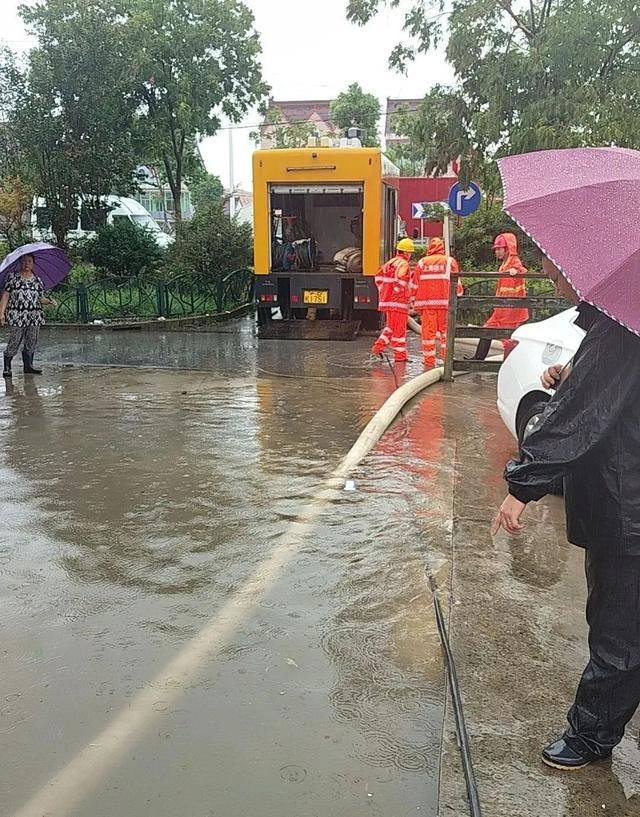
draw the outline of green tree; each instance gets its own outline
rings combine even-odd
[[[29,219],[33,195],[32,188],[20,177],[6,176],[0,179],[0,238],[10,252],[30,240],[30,228]]]
[[[19,74],[14,56],[10,49],[0,49],[0,237],[6,249],[11,250],[30,240],[30,216],[33,194],[30,169],[22,148],[11,114],[20,95]]]
[[[317,127],[311,122],[297,122],[290,125],[277,107],[269,107],[266,113],[264,122],[260,127],[259,131],[254,131],[250,135],[256,145],[260,145],[263,138],[268,138],[271,142],[273,147],[277,149],[305,147],[309,137],[317,135]]]
[[[86,211],[100,210],[104,196],[115,192],[126,193],[133,189],[132,173],[134,162],[131,134],[133,117],[137,105],[130,65],[125,58],[123,5],[118,2],[103,3],[96,0],[48,0],[20,8],[25,23],[39,44],[29,54],[24,69],[20,72],[14,63],[10,67],[13,86],[18,89],[8,117],[30,169],[35,192],[45,198],[53,229],[59,244],[64,245],[67,232],[74,218],[79,197]]]
[[[360,128],[363,132],[362,143],[366,146],[376,147],[380,145],[379,126],[381,114],[381,107],[379,99],[373,94],[365,93],[359,83],[353,83],[332,102],[330,108],[332,121],[340,130],[344,131],[348,128],[353,127]]]
[[[159,268],[166,252],[159,247],[152,232],[125,219],[118,219],[113,224],[102,227],[97,230],[95,237],[82,242],[81,252],[82,256],[105,274],[121,279],[135,277],[144,272],[148,273]]]
[[[425,167],[426,163],[424,153],[420,148],[416,146],[416,142],[412,140],[409,144],[400,144],[388,145],[385,152],[389,159],[399,168],[401,176],[421,176],[425,174]]]
[[[250,265],[252,260],[252,234],[251,227],[225,215],[222,204],[218,203],[197,211],[191,221],[182,223],[178,229],[175,242],[169,249],[166,268],[175,274],[191,274],[210,281],[216,281],[231,271]]]
[[[192,201],[195,212],[219,204],[224,196],[224,187],[218,175],[210,174],[205,170],[201,168],[192,174],[189,180]]]
[[[640,19],[636,0],[531,0],[527,5],[509,0],[459,0],[453,4],[438,0],[393,0],[388,4],[404,12],[406,40],[391,52],[390,63],[402,71],[417,53],[444,49],[458,81],[454,88],[432,88],[412,127],[412,138],[426,151],[437,168],[460,155],[467,166],[467,176],[496,156],[545,148],[601,144],[636,145],[640,122]],[[363,25],[388,3],[384,0],[349,0],[348,15],[352,21]]]
[[[234,122],[266,96],[269,87],[263,82],[259,60],[261,50],[251,11],[238,0],[127,0],[129,48],[135,49],[140,109],[138,131],[147,161],[162,165],[172,193],[177,223],[182,220],[181,197],[183,178],[192,172],[196,140],[202,137],[212,135],[219,129],[221,114]]]

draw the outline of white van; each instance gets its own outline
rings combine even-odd
[[[174,242],[173,237],[164,232],[146,209],[134,199],[126,197],[106,196],[103,200],[106,210],[105,223],[110,225],[116,223],[118,219],[125,219],[149,230],[153,235],[158,246],[165,248]],[[44,199],[35,199],[33,203],[31,221],[33,237],[37,241],[49,241],[54,237]],[[70,240],[95,236],[95,224],[89,222],[89,215],[78,199],[78,204],[75,223],[67,233]]]

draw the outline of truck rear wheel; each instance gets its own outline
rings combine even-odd
[[[354,310],[354,318],[360,320],[363,331],[377,332],[381,329],[382,323],[382,314],[376,310]]]
[[[257,312],[258,326],[264,326],[272,321],[272,312],[271,307],[258,307]]]

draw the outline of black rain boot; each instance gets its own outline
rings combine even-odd
[[[491,346],[491,339],[485,338],[481,338],[478,343],[476,351],[474,355],[464,359],[471,360],[485,360],[490,350]]]
[[[42,370],[33,368],[33,353],[23,351],[22,355],[24,367],[24,374],[42,375]]]
[[[4,353],[4,362],[3,377],[8,378],[12,378],[12,369],[11,367],[12,357]]]

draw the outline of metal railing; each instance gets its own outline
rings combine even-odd
[[[551,294],[554,290],[552,285],[544,275],[532,273],[516,277],[530,281],[540,280],[550,285],[539,288],[542,294],[533,294],[534,287],[530,283],[527,288],[528,297],[514,298],[499,297],[495,295],[494,282],[505,277],[504,273],[472,272],[464,272],[451,275],[449,298],[447,336],[447,352],[444,371],[444,380],[449,382],[453,381],[453,371],[479,371],[498,372],[503,361],[495,361],[455,358],[455,338],[467,338],[497,340],[509,339],[517,327],[509,328],[490,328],[460,323],[459,313],[472,311],[485,313],[496,308],[528,309],[531,316],[542,318],[555,314],[568,308],[569,304],[563,299]],[[468,278],[485,279],[481,282],[474,282],[467,286],[465,295],[457,296],[458,278]],[[493,290],[492,294],[484,294],[490,286]],[[479,290],[482,294],[476,294]]]
[[[254,273],[251,269],[241,268],[213,281],[189,275],[182,275],[167,281],[157,281],[136,277],[124,280],[104,279],[88,284],[63,284],[53,292],[58,306],[45,308],[47,319],[54,322],[71,323],[87,323],[97,320],[129,321],[200,316],[229,312],[254,303]]]

